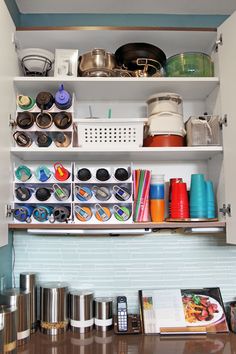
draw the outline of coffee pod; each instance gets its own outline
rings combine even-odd
[[[37,189],[35,195],[36,199],[40,201],[45,201],[49,199],[51,195],[51,193],[49,189],[44,187],[40,187],[38,188]]]
[[[109,180],[110,176],[110,175],[107,169],[103,168],[101,168],[97,170],[96,173],[96,178],[101,181],[105,181]]]
[[[35,99],[29,96],[22,95],[18,95],[17,98],[17,105],[23,110],[27,110],[27,111],[32,109],[35,105]]]
[[[72,97],[70,93],[68,91],[64,90],[64,88],[63,83],[61,86],[60,84],[59,90],[56,92],[55,97],[55,103],[56,107],[62,110],[65,110],[70,108],[72,104]]]
[[[32,193],[31,189],[28,188],[23,186],[19,186],[21,187],[18,187],[15,191],[16,198],[21,201],[25,201],[29,200],[32,194]]]
[[[51,145],[52,141],[51,137],[47,134],[42,132],[37,132],[36,134],[37,138],[36,142],[39,147],[49,147]]]
[[[51,93],[47,92],[41,92],[37,95],[36,99],[36,103],[37,105],[41,110],[41,111],[45,110],[49,110],[53,105],[54,103],[54,99]]]
[[[59,133],[57,133],[54,139],[54,144],[55,142],[56,147],[68,147],[71,143],[71,139],[69,135],[61,132]]]
[[[27,134],[23,132],[17,131],[13,134],[13,137],[17,145],[21,147],[28,147],[32,145],[32,141],[31,137]]]
[[[47,129],[50,128],[53,122],[53,119],[51,114],[46,112],[41,112],[43,113],[39,113],[36,117],[36,124],[39,128],[43,129]]]
[[[122,168],[117,168],[114,175],[115,175],[115,178],[120,181],[124,181],[128,179],[129,178],[129,174],[127,170],[128,169]]]
[[[78,170],[77,174],[77,178],[82,181],[88,181],[92,176],[90,170],[86,168],[82,168]]]

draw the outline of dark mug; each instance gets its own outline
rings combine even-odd
[[[32,145],[32,140],[28,134],[24,133],[25,132],[16,131],[13,135],[13,137],[17,145],[21,147],[28,147]]]
[[[32,113],[28,112],[19,112],[17,116],[16,122],[18,126],[22,129],[28,129],[32,127],[34,123],[34,115]]]

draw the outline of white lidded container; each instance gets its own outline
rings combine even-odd
[[[157,135],[170,134],[182,136],[186,136],[186,132],[184,128],[184,124],[182,115],[173,113],[163,112],[164,113],[157,114],[150,116],[148,120],[149,132],[148,134],[151,136]]]
[[[148,106],[147,111],[148,109],[148,117],[157,114],[164,112],[167,112],[176,114],[183,115],[183,108],[182,97],[179,95],[175,93],[164,92],[162,93],[155,94],[151,96],[150,96],[146,102]]]

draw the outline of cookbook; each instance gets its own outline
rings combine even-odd
[[[146,290],[140,290],[139,293],[140,304],[143,333],[148,334],[193,334],[216,333],[227,333],[229,330],[227,322],[221,293],[219,287],[213,288],[189,289],[165,289],[154,290],[150,289]]]

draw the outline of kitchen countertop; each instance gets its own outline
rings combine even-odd
[[[22,346],[18,347],[17,354],[106,354],[212,354],[236,354],[236,335],[232,333],[228,334],[206,335],[177,336],[171,337],[155,335],[116,335],[111,331],[104,333],[94,331],[85,335],[74,334],[70,332],[56,337],[43,334],[39,332],[32,335],[30,342]]]

